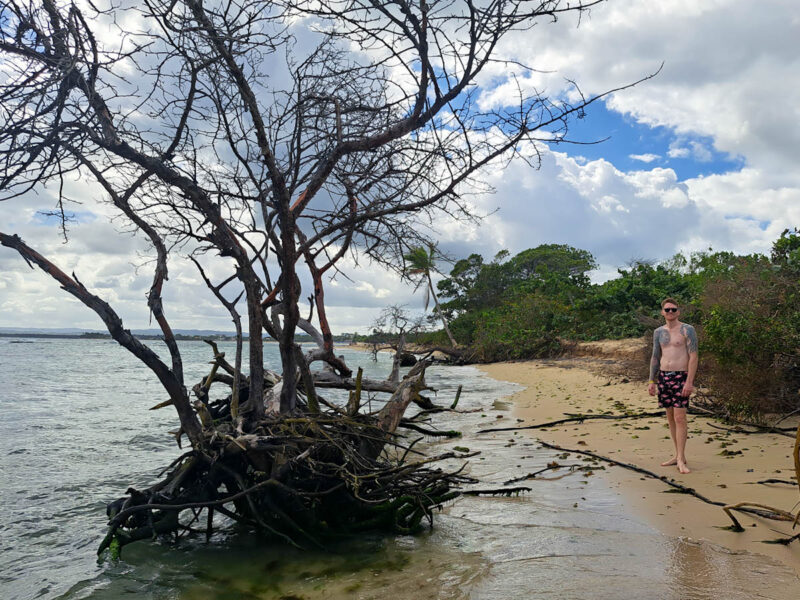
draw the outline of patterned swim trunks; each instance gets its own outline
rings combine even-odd
[[[657,384],[658,390],[658,406],[664,408],[688,408],[689,402],[689,396],[681,396],[681,392],[687,379],[688,375],[688,371],[659,371]]]

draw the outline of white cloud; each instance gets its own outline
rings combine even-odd
[[[643,154],[633,154],[629,155],[629,158],[646,163],[650,163],[655,161],[661,158],[661,156],[657,154],[649,153]]]
[[[488,109],[511,101],[518,86],[553,93],[566,89],[565,78],[577,80],[586,94],[596,93],[631,82],[664,66],[658,77],[609,98],[608,106],[646,125],[667,127],[677,136],[666,157],[708,161],[714,152],[742,158],[742,169],[681,181],[671,168],[650,168],[662,157],[652,153],[629,155],[643,167],[626,173],[607,159],[594,160],[544,150],[539,173],[517,160],[482,175],[498,194],[471,198],[477,213],[488,214],[481,227],[444,218],[435,224],[444,250],[459,259],[477,251],[488,258],[504,247],[515,253],[542,243],[564,243],[590,250],[602,264],[596,279],[606,279],[633,258],[662,259],[679,250],[714,248],[744,253],[764,252],[785,227],[800,226],[800,173],[795,166],[800,139],[800,45],[800,26],[794,1],[782,0],[748,3],[737,0],[663,0],[659,2],[617,0],[595,7],[578,29],[569,17],[511,37],[501,50],[541,71],[508,83],[507,74],[520,71],[506,64],[489,65],[482,76],[481,107]],[[149,247],[143,239],[119,233],[109,224],[112,208],[91,202],[99,192],[84,182],[69,182],[69,195],[88,201],[73,210],[90,210],[98,219],[72,225],[73,241],[64,246],[56,228],[36,222],[35,210],[54,208],[55,198],[48,191],[20,202],[0,203],[0,231],[16,233],[103,296],[113,298],[128,327],[144,327],[149,323],[145,297],[152,274],[146,263],[136,272],[130,263],[142,264]],[[14,252],[0,247],[0,326],[75,326],[101,328],[100,320],[39,271],[31,271]],[[393,302],[421,307],[422,300],[397,275],[364,261],[357,266],[348,258],[342,267],[351,280],[340,276],[325,285],[333,331],[365,330],[382,306]],[[192,266],[175,263],[164,291],[166,311],[175,327],[231,329],[230,319],[197,277]],[[221,263],[208,263],[215,278],[222,275]]]
[[[688,147],[671,146],[668,152],[668,156],[671,158],[689,158],[691,155],[691,151]]]
[[[668,152],[668,156],[672,158],[677,158],[686,159],[690,158],[698,162],[704,163],[709,162],[713,159],[713,154],[705,145],[700,142],[693,140],[686,142],[676,140],[671,143]]]
[[[390,297],[391,293],[389,289],[383,288],[377,288],[373,285],[365,281],[363,281],[354,289],[360,292],[364,292],[370,296],[377,299],[385,299]]]

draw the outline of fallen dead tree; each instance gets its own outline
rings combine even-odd
[[[378,528],[399,533],[413,533],[432,521],[433,509],[461,495],[458,486],[475,480],[434,466],[438,461],[456,457],[451,453],[423,458],[394,433],[405,411],[425,387],[424,375],[428,363],[420,362],[403,379],[381,409],[369,415],[358,411],[360,399],[357,395],[347,407],[314,408],[306,399],[291,417],[269,412],[245,432],[237,429],[237,417],[231,396],[208,402],[206,382],[219,378],[217,367],[230,368],[215,348],[216,356],[211,375],[195,387],[201,398],[194,402],[202,424],[202,440],[176,462],[162,480],[145,490],[129,489],[126,496],[108,504],[109,529],[97,553],[110,549],[116,556],[126,544],[160,535],[202,530],[210,538],[216,522],[239,522],[275,539],[301,547],[321,547],[327,539]],[[240,387],[240,395],[248,397],[247,381]]]

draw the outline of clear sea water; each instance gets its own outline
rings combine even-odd
[[[217,533],[208,544],[202,538],[138,543],[125,548],[121,562],[97,561],[95,551],[105,531],[105,503],[122,495],[127,487],[147,486],[180,453],[168,431],[177,427],[173,409],[147,410],[166,397],[147,369],[112,340],[0,339],[0,599],[193,599],[444,598],[524,598],[693,599],[798,598],[798,580],[790,569],[759,556],[731,552],[712,545],[664,536],[630,516],[602,478],[572,475],[555,482],[527,482],[533,491],[516,498],[463,498],[437,514],[433,530],[417,537],[374,535],[345,541],[323,552],[304,552],[268,544],[251,534],[233,529]],[[491,380],[473,367],[433,366],[426,379],[437,391],[434,401],[449,405],[459,384],[465,388],[458,408],[474,412],[438,415],[433,425],[464,432],[462,440],[424,441],[426,452],[440,452],[458,445],[482,452],[467,464],[467,471],[493,486],[546,465],[555,455],[521,434],[475,435],[487,423],[511,423],[508,404],[496,401],[518,389],[515,385]],[[181,342],[189,387],[209,371],[210,348],[201,342]],[[386,353],[375,364],[368,353],[340,348],[352,366],[363,365],[368,376],[385,378],[391,365]],[[277,368],[277,347],[268,344],[266,361]],[[233,344],[220,346],[233,357]],[[149,342],[162,353],[165,349],[160,342]]]

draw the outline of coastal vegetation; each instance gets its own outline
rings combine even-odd
[[[588,251],[564,245],[545,244],[512,256],[503,251],[488,261],[476,253],[455,263],[448,276],[436,283],[442,299],[441,311],[449,320],[454,337],[464,348],[464,359],[480,362],[559,356],[576,342],[644,336],[643,351],[649,350],[651,330],[659,324],[660,300],[669,296],[681,301],[682,317],[699,331],[701,360],[700,383],[713,391],[713,399],[729,413],[789,412],[800,407],[800,230],[785,230],[773,244],[770,255],[708,251],[678,254],[662,262],[637,261],[619,270],[617,276],[597,285],[589,281],[597,262]],[[447,343],[441,331],[421,334],[414,342],[431,345]],[[647,373],[643,362],[642,377]]]

